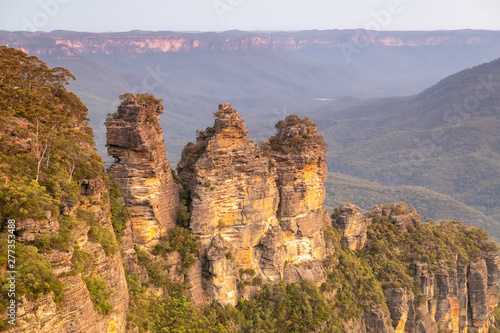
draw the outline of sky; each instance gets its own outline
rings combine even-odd
[[[347,0],[133,0],[0,0],[0,30],[17,31],[21,30],[34,31],[69,30],[77,31],[100,32],[141,30],[164,31],[221,31],[237,29],[242,30],[286,31],[320,29],[354,29],[361,28],[373,30],[440,30],[473,29],[500,30],[500,0],[494,0]]]

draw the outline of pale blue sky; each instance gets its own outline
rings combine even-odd
[[[362,1],[350,0],[163,0],[39,0],[35,1],[15,0],[0,0],[0,30],[33,30],[48,31],[62,29],[67,30],[101,32],[108,31],[151,30],[197,31],[248,30],[292,30],[365,28],[375,30],[432,30],[475,29],[500,30],[500,1],[468,0],[366,0]]]

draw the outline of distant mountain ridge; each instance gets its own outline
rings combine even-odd
[[[417,32],[371,32],[360,29],[356,30],[339,30],[288,32],[273,32],[269,33],[236,31],[220,32],[190,33],[163,31],[159,32],[143,31],[137,31],[110,33],[92,33],[65,31],[41,32],[0,32],[0,44],[22,49],[27,52],[41,55],[47,52],[54,52],[62,57],[77,57],[82,54],[93,53],[111,54],[115,53],[180,52],[184,53],[198,51],[237,51],[255,48],[264,49],[280,49],[297,50],[311,48],[344,48],[349,45],[362,49],[367,45],[380,46],[400,47],[404,46],[411,47],[457,45],[481,45],[500,41],[500,32],[462,30],[458,31]]]

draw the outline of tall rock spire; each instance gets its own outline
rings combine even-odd
[[[174,183],[169,164],[166,156],[162,130],[159,124],[159,117],[163,110],[161,101],[148,94],[142,94],[138,95],[126,94],[117,111],[106,120],[108,154],[115,158],[115,163],[108,169],[119,185],[131,214],[132,233],[133,241],[140,244],[149,245],[169,230],[175,227],[177,211],[179,204],[179,186]]]
[[[184,148],[178,168],[179,175],[187,184],[192,196],[190,225],[192,232],[199,236],[201,241],[200,259],[210,273],[209,284],[212,297],[222,304],[236,304],[238,299],[248,297],[258,289],[258,283],[246,283],[250,277],[246,272],[252,272],[256,281],[277,281],[284,279],[295,281],[305,278],[320,282],[324,276],[318,260],[324,257],[322,227],[329,217],[323,206],[325,193],[323,185],[326,176],[325,147],[321,144],[315,146],[310,141],[294,143],[294,136],[287,132],[289,146],[302,152],[293,155],[287,164],[285,157],[273,150],[273,144],[268,145],[263,149],[250,140],[243,120],[230,104],[222,103],[214,114],[216,118],[214,126],[198,132],[197,143],[190,143]],[[314,128],[311,139],[321,142]],[[284,268],[287,260],[296,265],[287,265],[294,268]],[[285,135],[285,126],[279,135]]]

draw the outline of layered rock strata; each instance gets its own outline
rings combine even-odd
[[[343,233],[343,238],[342,240],[345,246],[351,250],[358,250],[363,248],[367,238],[367,229],[371,222],[371,218],[364,217],[359,208],[351,203],[346,203],[338,208],[334,214],[333,223],[337,225]]]
[[[79,250],[85,252],[91,259],[88,270],[81,273],[72,273],[75,249],[71,246],[67,251],[55,250],[50,250],[45,253],[45,259],[51,263],[54,274],[63,283],[64,298],[62,303],[56,304],[52,293],[35,300],[23,296],[18,304],[16,326],[10,328],[9,332],[66,333],[84,333],[105,332],[112,333],[125,332],[127,311],[129,306],[128,290],[123,265],[119,253],[107,255],[99,243],[91,242],[87,235],[89,227],[86,223],[81,223],[75,231],[77,235],[77,243]],[[109,206],[99,204],[107,195],[105,187],[86,188],[85,183],[102,183],[102,177],[96,179],[81,181],[82,187],[82,200],[75,205],[81,210],[92,212],[97,223],[105,229],[109,231],[110,235],[114,235],[110,217]],[[110,296],[108,301],[112,308],[109,314],[103,315],[98,312],[93,305],[89,291],[82,276],[94,276],[103,280],[106,284],[106,288],[113,291]],[[49,220],[58,220],[53,217],[49,217]],[[70,217],[75,217],[71,213]]]
[[[175,227],[177,212],[179,204],[179,186],[174,183],[169,164],[166,156],[162,130],[159,124],[159,117],[163,110],[163,105],[151,95],[129,95],[124,98],[116,113],[108,117],[106,124],[107,128],[107,140],[108,154],[115,158],[115,162],[108,170],[114,176],[122,191],[127,206],[131,213],[132,240],[136,243],[150,246],[160,237]]]
[[[424,298],[417,301],[412,291],[399,288],[390,288],[384,290],[395,332],[454,332],[487,332],[494,321],[493,310],[498,304],[500,259],[497,252],[483,253],[483,259],[467,263],[463,263],[457,258],[453,265],[441,263],[437,269],[418,261],[413,263],[414,277],[419,291]],[[421,224],[421,219],[419,213],[400,204],[383,207],[377,207],[366,215],[381,214],[403,231],[407,231],[409,227],[418,228]]]
[[[277,213],[282,225],[284,241],[287,248],[287,260],[293,263],[299,263],[305,260],[310,260],[314,258],[323,259],[325,255],[325,246],[322,234],[322,228],[325,223],[329,224],[331,220],[323,204],[325,197],[325,190],[324,183],[327,177],[326,152],[326,145],[323,140],[322,136],[318,135],[316,126],[307,118],[302,119],[295,115],[290,115],[276,125],[277,134],[269,139],[269,146],[268,151],[277,168],[277,185],[280,196],[279,205]]]
[[[324,192],[323,183],[326,176],[325,147],[309,150],[311,146],[302,146],[303,151],[296,154],[287,162],[268,144],[262,149],[249,139],[243,120],[230,104],[222,103],[215,115],[215,126],[199,131],[196,143],[189,143],[184,149],[178,168],[179,175],[186,183],[191,193],[191,231],[199,236],[202,244],[200,254],[202,263],[210,273],[210,293],[215,300],[223,304],[235,304],[238,299],[253,292],[240,272],[245,271],[254,273],[257,279],[275,281],[286,279],[294,280],[309,278],[322,281],[323,271],[317,260],[323,258],[324,254],[322,227],[329,218],[323,206]],[[299,265],[316,261],[317,265],[309,265],[299,268],[294,265],[286,265],[288,272],[284,271],[286,261]],[[285,132],[285,125],[282,130],[292,139],[294,132]]]
[[[499,267],[498,256],[494,255],[467,265],[458,264],[456,268],[450,268],[443,265],[436,271],[431,270],[426,265],[417,263],[415,277],[420,291],[425,297],[424,303],[417,305],[412,292],[402,289],[386,289],[384,293],[388,301],[388,305],[391,312],[391,316],[397,332],[487,332],[493,321],[493,309],[498,303],[498,271]]]

